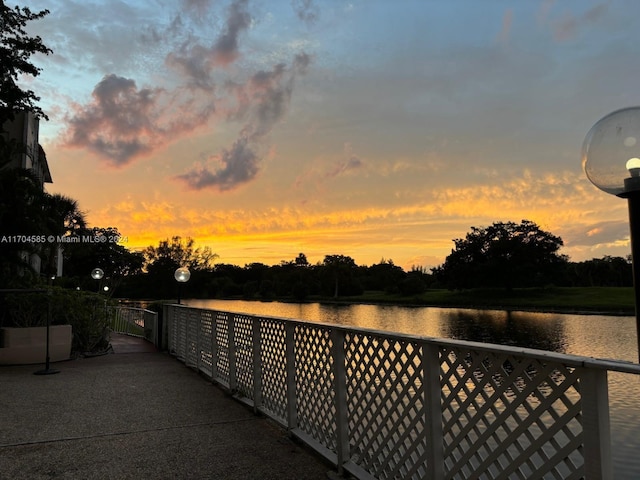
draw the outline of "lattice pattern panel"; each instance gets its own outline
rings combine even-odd
[[[190,309],[186,317],[187,327],[187,349],[185,362],[187,366],[198,367],[198,359],[199,353],[198,345],[199,323],[199,319],[196,311]]]
[[[426,445],[423,385],[421,381],[421,349],[418,344],[357,332],[347,332],[345,339],[345,355],[347,382],[347,391],[351,452],[351,460],[378,479],[400,479],[424,478],[426,474]]]
[[[252,331],[253,321],[260,321],[250,316],[244,315],[236,314],[233,316],[234,322],[234,337],[236,360],[236,371],[237,391],[245,397],[253,400],[254,396],[253,385],[254,387],[253,346],[253,336]]]
[[[176,354],[177,344],[178,331],[177,324],[177,315],[175,311],[172,307],[168,307],[166,311],[168,313],[167,317],[164,321],[166,322],[167,326],[167,342],[168,352],[174,355]]]
[[[261,350],[262,372],[262,404],[264,409],[274,414],[274,416],[284,422],[287,416],[286,353],[286,339],[285,322],[271,319],[261,319]]]
[[[336,418],[335,391],[333,371],[333,358],[331,353],[332,343],[330,337],[331,332],[329,328],[312,325],[296,325],[294,337],[296,357],[296,390],[298,421],[298,427],[326,447],[335,452],[337,447],[336,432]]]
[[[229,385],[229,321],[230,314],[223,312],[215,312],[215,322],[216,328],[215,332],[217,348],[216,370],[217,376],[216,380]]]
[[[212,351],[213,331],[213,323],[214,321],[213,312],[205,310],[199,310],[200,320],[199,341],[200,359],[200,370],[210,377],[213,377],[213,355]]]
[[[188,312],[185,310],[176,308],[174,311],[174,317],[175,345],[175,353],[178,358],[179,359],[184,362],[187,354],[187,320]]]
[[[581,409],[578,375],[574,368],[507,353],[489,352],[453,347],[441,347],[441,373],[445,471],[447,479],[487,478],[532,479],[580,478],[584,476],[583,469]]]

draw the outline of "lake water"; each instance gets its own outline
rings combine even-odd
[[[286,318],[374,329],[422,336],[457,339],[533,348],[556,352],[637,363],[638,357],[635,317],[595,315],[581,315],[442,308],[369,305],[298,304],[292,303],[227,300],[185,300],[184,304],[194,307],[225,311]],[[609,387],[614,473],[616,479],[640,479],[640,376],[617,373],[609,373]]]

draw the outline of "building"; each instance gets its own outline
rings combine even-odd
[[[15,114],[14,120],[4,124],[2,134],[11,146],[8,155],[8,162],[1,168],[20,168],[30,170],[39,181],[40,187],[44,190],[44,183],[53,183],[45,152],[39,143],[39,120],[31,111],[23,111]],[[36,273],[41,273],[42,257],[37,253],[31,253],[24,251],[20,254],[23,261],[29,264]],[[60,276],[62,268],[62,252],[59,247],[57,254],[57,269]]]
[[[52,183],[52,179],[44,150],[39,143],[39,120],[32,112],[24,111],[16,114],[13,122],[8,122],[4,125],[5,137],[16,142],[20,149],[11,157],[10,162],[5,168],[22,168],[31,170],[39,180],[42,187],[44,187],[44,183]]]

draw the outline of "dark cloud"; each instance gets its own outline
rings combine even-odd
[[[251,17],[247,9],[248,0],[236,0],[229,6],[223,31],[211,45],[206,46],[199,43],[194,44],[190,41],[184,42],[177,50],[167,55],[165,63],[185,76],[191,85],[204,89],[212,89],[212,72],[215,67],[224,67],[234,62],[239,56],[239,35],[251,25]],[[199,5],[207,2],[195,2]]]
[[[262,158],[259,153],[261,144],[277,123],[286,115],[292,95],[295,78],[301,71],[305,71],[311,59],[305,53],[294,57],[293,65],[290,69],[284,64],[279,64],[269,71],[261,71],[254,73],[245,84],[232,83],[226,87],[236,97],[235,109],[229,113],[229,118],[245,122],[241,134],[230,149],[225,149],[220,155],[212,156],[212,166],[199,166],[175,178],[186,183],[188,188],[198,190],[205,188],[213,188],[222,191],[229,190],[252,179],[257,175]]]
[[[186,183],[189,189],[198,190],[214,186],[221,191],[231,190],[239,185],[247,182],[254,178],[258,172],[259,157],[251,146],[250,140],[245,136],[240,136],[230,149],[224,149],[221,154],[212,158],[213,162],[218,164],[214,172],[205,167],[199,167],[175,178]]]
[[[211,51],[214,63],[225,65],[234,61],[238,56],[238,38],[241,32],[247,29],[251,23],[251,17],[247,10],[248,0],[236,0],[230,5],[225,29],[224,33],[216,40]]]
[[[86,147],[106,158],[114,165],[124,165],[130,162],[133,157],[146,153],[153,148],[153,142],[159,133],[155,127],[154,108],[156,100],[161,91],[160,89],[138,89],[134,81],[111,74],[98,83],[93,92],[93,103],[79,110],[73,117],[68,119],[69,129],[67,142],[69,145]]]
[[[134,80],[111,74],[106,76],[97,84],[92,93],[93,101],[87,105],[77,108],[74,114],[67,118],[68,127],[66,138],[66,145],[86,148],[97,153],[113,166],[124,166],[137,157],[148,153],[163,145],[179,134],[193,129],[205,122],[215,112],[214,103],[201,102],[198,106],[194,104],[195,100],[179,90],[170,93],[160,88],[148,88],[138,89]]]
[[[292,0],[291,4],[295,12],[299,19],[308,23],[309,24],[313,24],[318,20],[319,14],[319,8],[315,5],[313,0]]]
[[[363,167],[364,163],[361,159],[354,155],[351,155],[350,158],[336,166],[334,169],[326,173],[325,176],[327,178],[333,178],[344,174],[350,171],[359,169]]]

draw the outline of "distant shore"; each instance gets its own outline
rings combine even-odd
[[[405,296],[385,294],[384,292],[366,292],[362,295],[338,298],[329,298],[325,297],[307,300],[325,303],[352,303],[394,305],[410,307],[429,307],[504,310],[512,310],[553,313],[622,316],[633,316],[635,312],[633,288],[629,287],[550,287],[542,288],[515,289],[508,291],[501,289],[475,289],[460,291],[452,291],[441,289],[434,289],[417,296]]]
[[[452,291],[441,289],[432,289],[420,295],[406,296],[376,291],[368,291],[361,295],[340,297],[314,296],[300,300],[289,297],[259,298],[261,297],[245,298],[241,297],[223,298],[227,300],[275,301],[291,303],[373,304],[412,307],[429,307],[495,310],[511,310],[552,313],[591,315],[629,316],[635,315],[633,287],[547,287],[506,290],[502,289],[475,289],[460,291]],[[172,300],[164,301],[147,301],[143,303],[166,303]]]

